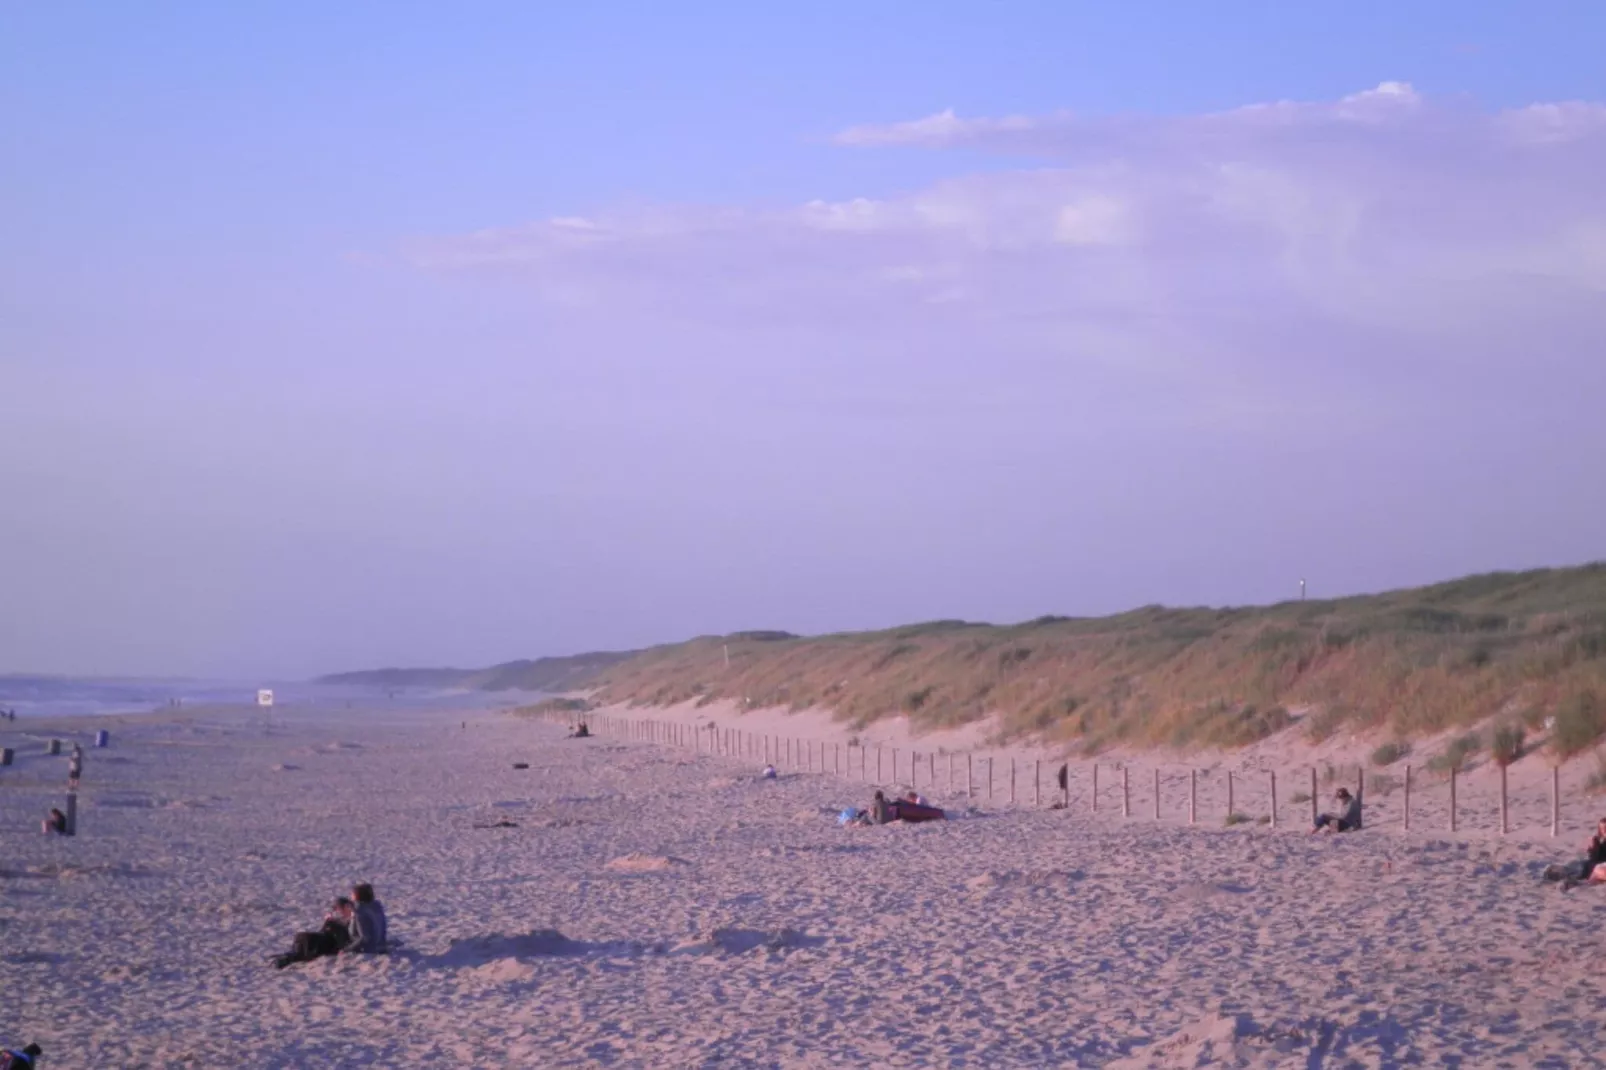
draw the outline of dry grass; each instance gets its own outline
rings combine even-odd
[[[1099,619],[1046,618],[1012,627],[943,621],[880,632],[797,638],[774,632],[705,638],[645,651],[588,679],[606,700],[650,704],[731,699],[752,707],[827,707],[857,725],[902,712],[924,727],[955,726],[997,713],[1007,736],[1077,741],[1091,751],[1113,743],[1234,746],[1250,743],[1295,722],[1290,709],[1305,709],[1305,732],[1318,739],[1343,727],[1388,729],[1401,739],[1463,727],[1515,709],[1529,726],[1556,715],[1558,748],[1606,726],[1596,695],[1606,693],[1606,564],[1578,568],[1478,576],[1431,587],[1349,599],[1233,609],[1143,609]]]

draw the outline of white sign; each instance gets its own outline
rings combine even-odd
[[[257,704],[262,707],[272,707],[274,703],[274,695],[272,690],[266,689],[262,689],[257,692]]]

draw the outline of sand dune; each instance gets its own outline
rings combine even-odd
[[[400,1066],[451,1060],[462,1066],[767,1067],[1595,1066],[1603,991],[1592,939],[1606,896],[1589,888],[1563,894],[1537,880],[1540,867],[1567,850],[1526,837],[1503,841],[1391,830],[1315,839],[1292,827],[1187,825],[1168,803],[1165,820],[1002,805],[923,782],[922,790],[967,816],[945,823],[840,829],[835,812],[866,800],[870,786],[815,773],[760,780],[753,764],[645,744],[564,740],[556,726],[483,718],[463,732],[456,713],[434,722],[366,729],[356,714],[330,725],[261,726],[221,717],[187,727],[154,722],[123,727],[110,754],[88,751],[79,839],[41,838],[36,824],[64,778],[65,760],[29,751],[0,778],[0,1043],[40,1041],[50,1068]],[[273,970],[266,961],[356,878],[374,880],[402,945],[391,955]],[[204,757],[173,739],[206,740]]]

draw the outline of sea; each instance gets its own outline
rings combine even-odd
[[[404,710],[492,710],[539,702],[540,692],[494,692],[324,684],[305,681],[252,681],[179,678],[88,678],[16,674],[0,676],[0,711],[14,711],[18,719],[149,713],[183,708],[258,707],[260,691],[272,691],[272,712],[283,713],[359,708]]]

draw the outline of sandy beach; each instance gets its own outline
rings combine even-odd
[[[649,743],[564,740],[561,726],[487,713],[380,718],[362,710],[273,722],[237,711],[118,721],[109,750],[87,749],[78,838],[41,837],[37,821],[61,794],[67,760],[44,755],[45,735],[88,742],[97,722],[0,725],[0,743],[19,752],[0,782],[0,1044],[41,1043],[47,1068],[393,1066],[840,1067],[1597,1066],[1602,988],[1592,937],[1606,891],[1560,892],[1537,879],[1544,863],[1575,853],[1582,810],[1570,804],[1567,834],[1556,843],[1532,833],[1543,817],[1524,810],[1525,833],[1500,841],[1478,831],[1451,839],[1429,826],[1312,839],[1292,811],[1282,829],[1204,821],[1190,829],[1172,800],[1166,818],[1016,807],[921,783],[956,821],[842,830],[836,811],[868,800],[869,785],[817,772],[761,781],[753,762]],[[362,878],[374,882],[402,946],[390,956],[320,961],[278,972],[268,963],[297,929],[315,927],[328,900]]]

